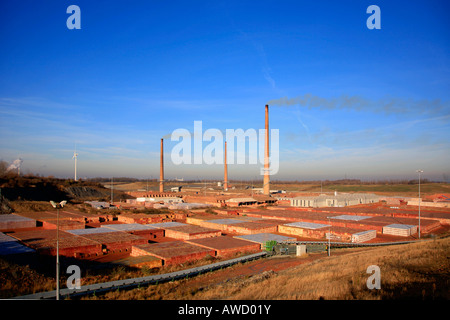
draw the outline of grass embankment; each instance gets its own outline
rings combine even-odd
[[[219,286],[195,295],[195,299],[280,299],[284,300],[301,299],[355,299],[359,300],[396,299],[449,299],[450,271],[450,238],[411,244],[369,249],[343,255],[326,258],[279,273],[262,282],[242,286],[234,284]],[[371,274],[365,272],[370,265],[376,265],[380,268],[381,276],[381,289],[375,289],[369,290],[366,283]]]

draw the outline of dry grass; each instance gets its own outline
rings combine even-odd
[[[0,259],[0,299],[37,292],[54,290],[55,282],[54,280],[39,273],[27,266],[20,266]]]
[[[248,285],[232,284],[226,284],[196,295],[195,299],[266,299],[271,300],[280,299],[285,300],[302,299],[356,299],[361,300],[384,299],[446,299],[450,297],[448,288],[450,283],[450,238],[438,240],[386,248],[376,248],[323,259],[315,262],[282,272],[260,283],[252,283]],[[376,265],[380,267],[381,273],[381,289],[368,290],[366,282],[370,275],[365,272],[369,265]]]

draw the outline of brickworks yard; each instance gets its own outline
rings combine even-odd
[[[18,256],[22,257],[56,256],[57,236],[60,256],[81,261],[92,261],[100,265],[121,265],[140,269],[144,267],[159,270],[172,266],[194,263],[200,260],[231,259],[238,256],[265,251],[267,241],[274,241],[281,244],[298,241],[325,241],[330,238],[332,242],[365,243],[381,243],[418,240],[419,224],[418,214],[415,207],[392,208],[385,204],[377,203],[343,207],[311,208],[293,207],[274,204],[267,206],[246,206],[222,208],[187,210],[170,210],[163,214],[132,213],[122,209],[116,210],[99,210],[97,214],[71,210],[60,210],[58,218],[55,211],[28,212],[0,215],[0,256],[5,258]],[[426,238],[433,234],[445,233],[450,230],[450,212],[429,208],[421,212],[420,225],[421,237]],[[55,228],[59,224],[59,233]],[[200,201],[194,197],[192,201]]]

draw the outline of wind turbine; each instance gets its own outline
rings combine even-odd
[[[75,160],[75,165],[74,180],[77,181],[77,159],[78,153],[77,153],[75,148],[74,154],[72,158],[73,159]]]

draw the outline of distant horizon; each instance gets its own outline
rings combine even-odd
[[[345,178],[327,179],[328,178],[320,179],[273,179],[270,181],[274,183],[281,182],[304,183],[311,182],[317,183],[324,182],[330,182],[339,181],[343,182],[348,181],[360,181],[364,183],[401,183],[418,182],[418,176],[409,178],[353,178],[349,177]],[[153,178],[125,176],[94,176],[90,177],[78,177],[77,181],[87,181],[99,179],[105,180],[105,183],[113,179],[113,182],[119,182],[118,180],[114,181],[114,179],[126,180],[144,182],[146,181],[159,183],[159,178]],[[180,182],[182,183],[187,182],[223,182],[223,177],[193,178],[169,177],[164,180],[166,182]],[[21,173],[21,177],[31,176],[45,178],[52,178],[64,180],[74,180],[74,177],[66,176],[43,175],[31,173]],[[263,183],[263,178],[262,175],[260,179],[228,179],[229,182],[246,182]],[[421,182],[426,183],[450,183],[448,180],[434,180],[421,177]],[[185,179],[181,181],[177,181],[177,179]]]

